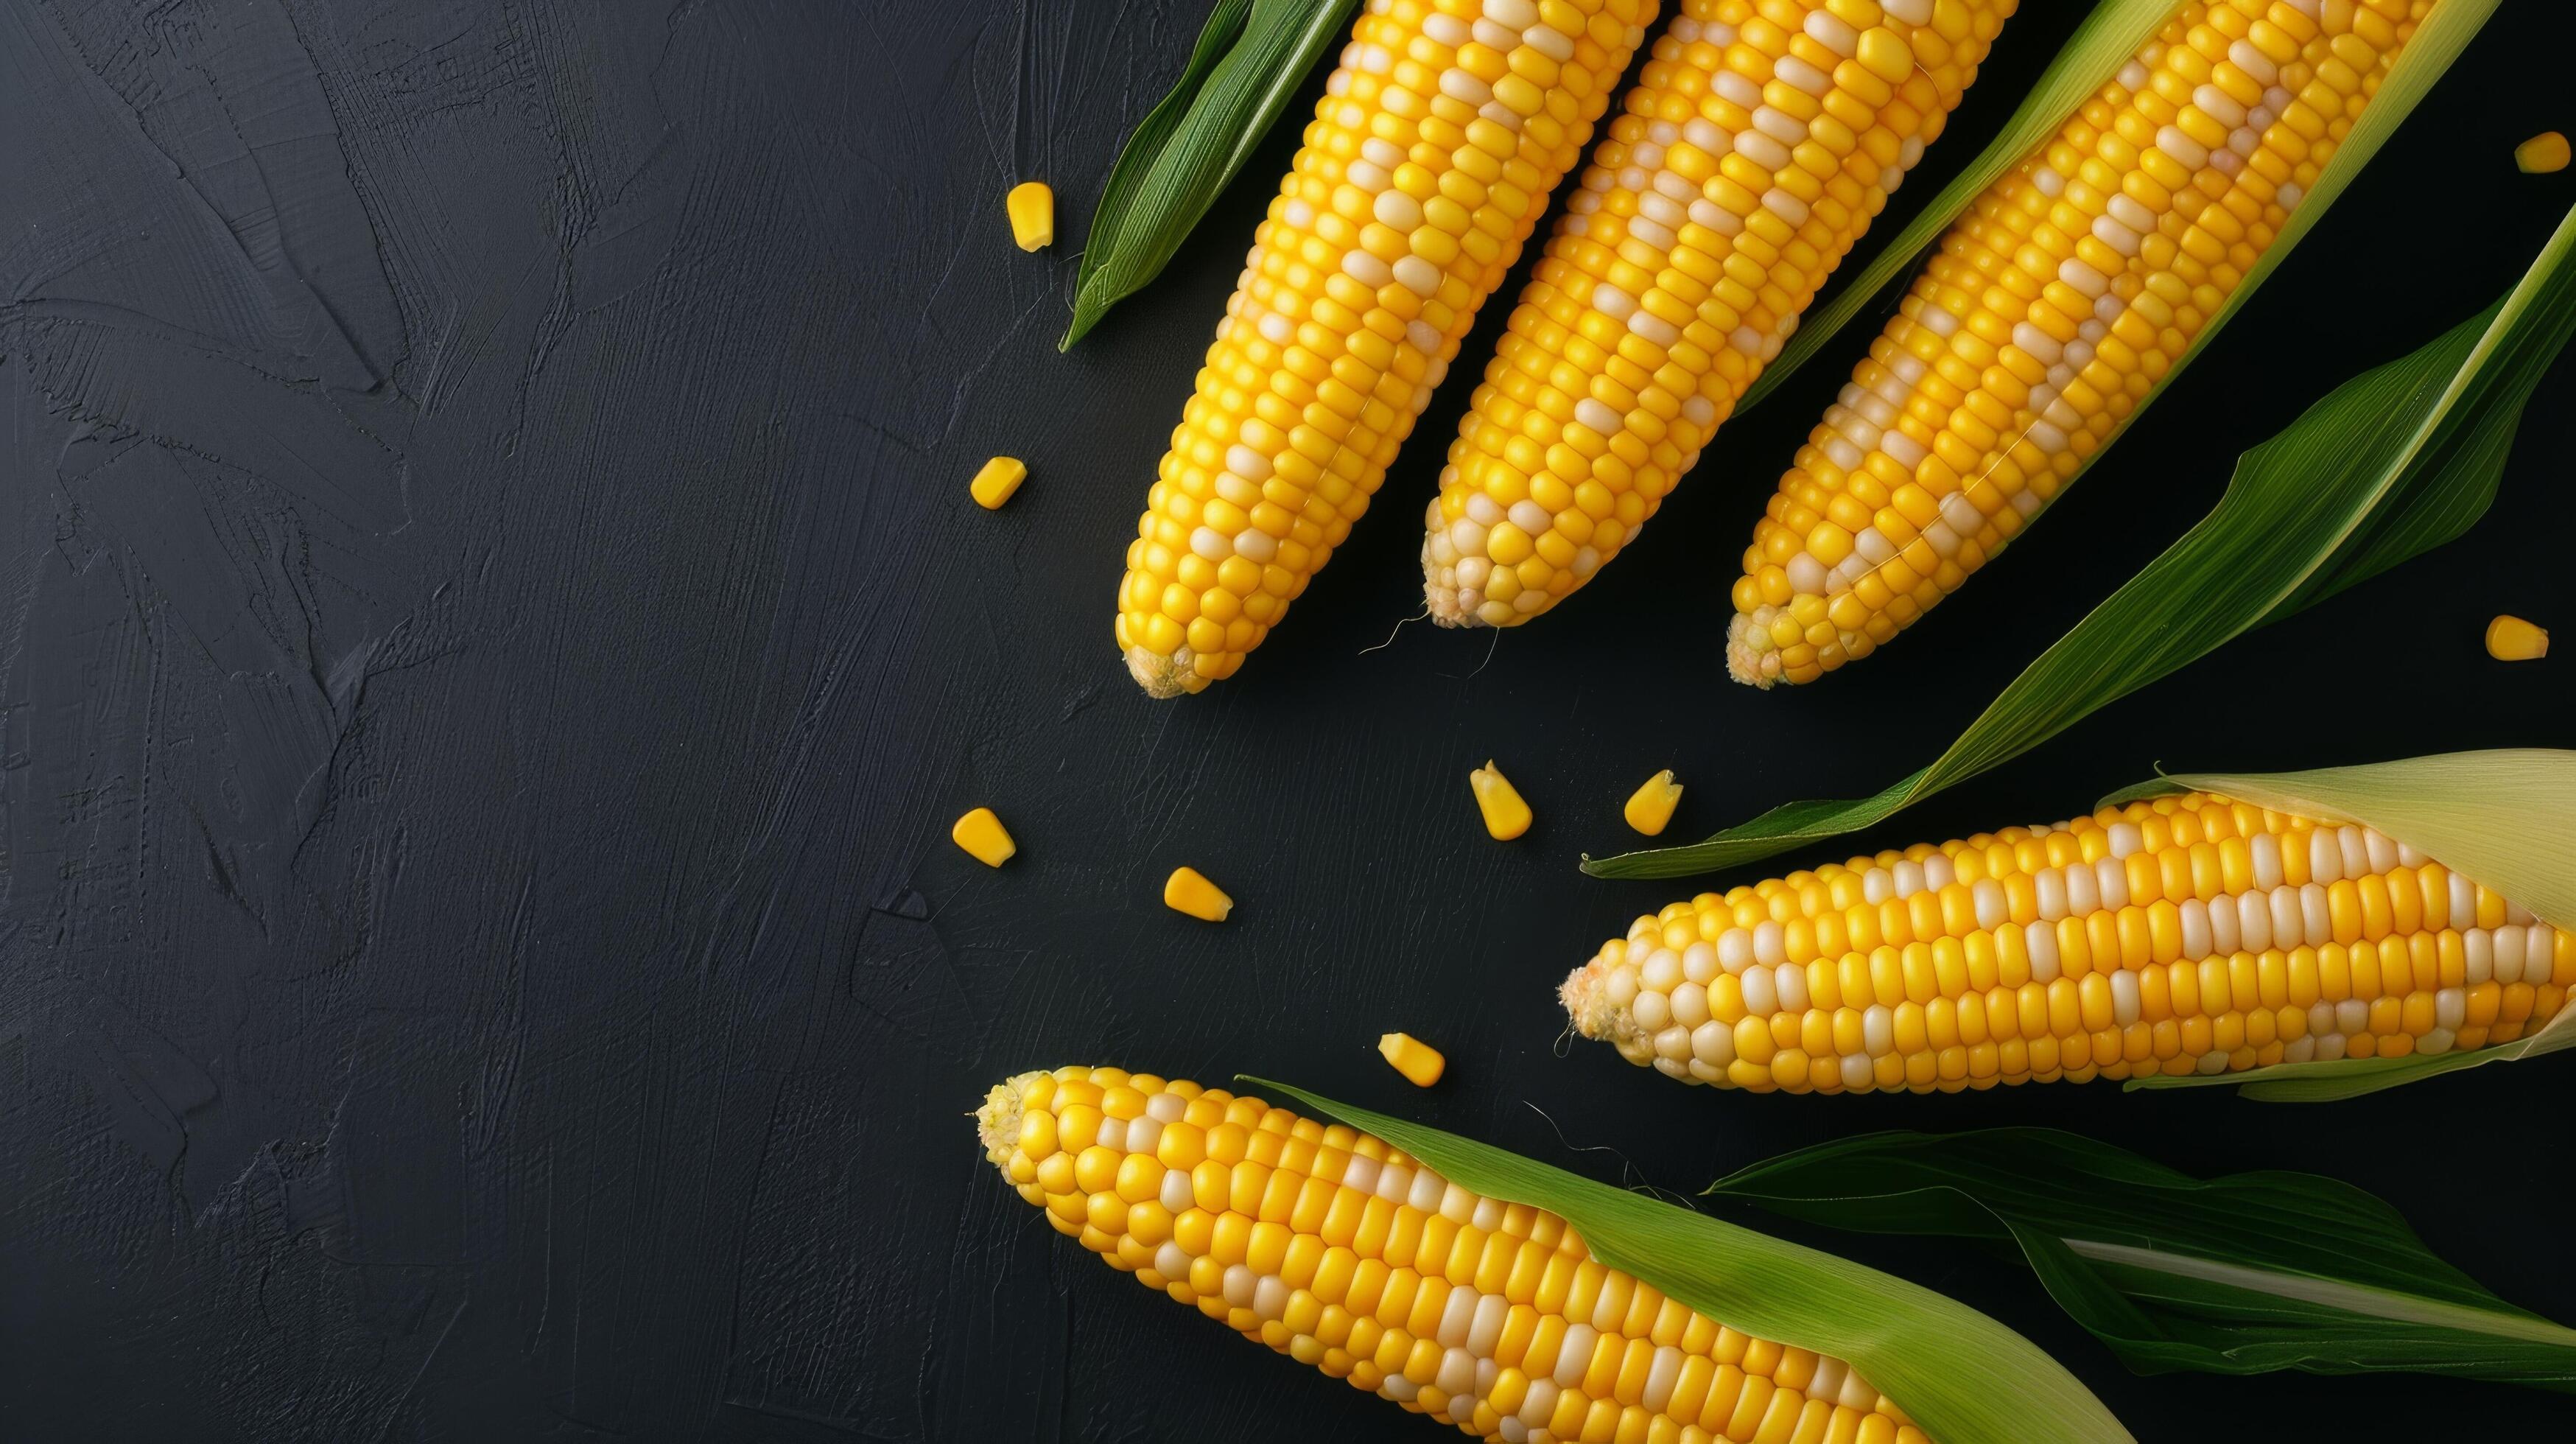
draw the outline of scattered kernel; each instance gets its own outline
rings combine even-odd
[[[988,866],[998,867],[1016,854],[1016,843],[993,810],[988,807],[977,807],[959,818],[953,826],[951,836],[956,845]]]
[[[977,503],[989,510],[997,510],[1015,494],[1027,475],[1026,465],[1014,457],[998,456],[989,460],[979,471],[970,485],[970,491]]]
[[[1526,832],[1533,819],[1531,809],[1514,787],[1496,768],[1490,758],[1484,766],[1471,772],[1471,786],[1489,835],[1498,840],[1513,840]]]
[[[1439,1081],[1445,1069],[1445,1057],[1440,1051],[1403,1032],[1389,1032],[1380,1038],[1378,1048],[1385,1060],[1417,1087],[1429,1088]]]
[[[2571,156],[2570,142],[2564,135],[2554,130],[2533,136],[2519,145],[2514,152],[2518,169],[2527,174],[2553,173],[2568,167]]]
[[[2485,645],[2490,656],[2501,661],[2526,661],[2546,657],[2549,639],[2547,630],[2519,617],[2505,614],[2496,616],[2490,623],[2485,634]]]
[[[1029,181],[1016,186],[1007,194],[1006,205],[1016,242],[1022,250],[1033,252],[1051,244],[1054,237],[1053,198],[1051,188],[1045,182]]]
[[[1669,823],[1684,789],[1675,780],[1671,768],[1657,773],[1638,788],[1626,802],[1622,813],[1629,826],[1640,834],[1651,837],[1659,835]]]
[[[1166,905],[1175,910],[1208,922],[1225,922],[1233,905],[1231,897],[1192,867],[1182,866],[1174,871],[1167,880],[1163,896]]]

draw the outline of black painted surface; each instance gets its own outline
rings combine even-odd
[[[1237,680],[1182,703],[1148,704],[1119,671],[1108,628],[1123,541],[1294,126],[1277,134],[1168,274],[1068,358],[1054,353],[1085,215],[1122,136],[1176,70],[1205,7],[1194,0],[797,4],[0,0],[0,1157],[0,1435],[35,1440],[1422,1440],[1436,1427],[1231,1338],[1061,1242],[980,1161],[963,1114],[1004,1074],[1069,1061],[1295,1079],[1591,1170],[1682,1188],[1792,1145],[1880,1127],[2055,1122],[2193,1169],[2315,1168],[2381,1191],[2444,1253],[2521,1304],[2576,1319],[2563,1118],[2576,1066],[2552,1059],[2313,1110],[2069,1085],[1936,1099],[1773,1099],[1681,1089],[1559,1035],[1551,984],[1599,940],[1688,885],[1588,882],[1573,859],[1626,841],[1616,806],[1645,773],[1675,765],[1690,789],[1673,836],[1694,836],[1788,797],[1865,791],[1922,761],[2025,660],[2211,503],[2232,457],[2348,373],[2413,346],[2502,292],[2576,193],[2576,177],[2519,178],[2507,153],[2533,130],[2571,126],[2559,6],[2516,2],[2235,330],[2031,540],[1896,647],[1816,688],[1757,696],[1718,674],[1724,588],[1758,502],[1859,340],[1730,430],[1630,556],[1561,613],[1502,639],[1389,626],[1417,609],[1417,516],[1467,385],[1451,385],[1350,546]],[[2470,540],[2232,647],[2015,766],[1900,818],[1868,846],[2062,816],[2154,765],[2287,768],[2479,745],[2576,743],[2568,660],[2499,667],[2477,645],[2498,609],[2570,628],[2570,368],[2537,396],[2500,501]],[[1939,1245],[1803,1234],[1976,1302],[2053,1348],[2146,1439],[2555,1437],[2576,1421],[2563,1396],[2419,1378],[2134,1378],[2064,1323],[2019,1270]],[[1926,175],[1946,174],[1996,125],[2078,8],[2034,0]],[[999,199],[1027,174],[1059,187],[1067,242],[1035,258],[1010,247]],[[1495,756],[1540,812],[1517,845],[1481,837],[1464,773]],[[1025,850],[993,873],[948,846],[946,824],[974,803],[998,807]],[[1164,911],[1159,879],[1189,861],[1242,901],[1223,928]],[[1416,1094],[1370,1051],[1395,1026],[1447,1048],[1450,1080]],[[964,482],[992,451],[1027,456],[1033,479],[999,515],[972,506]]]

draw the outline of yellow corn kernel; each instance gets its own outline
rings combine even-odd
[[[2519,661],[2536,660],[2547,656],[2549,635],[2547,630],[2521,618],[2501,613],[2491,621],[2485,633],[2485,644],[2490,657],[2500,661]]]
[[[2564,135],[2556,131],[2547,131],[2534,136],[2521,143],[2514,152],[2517,169],[2526,174],[2553,173],[2568,167],[2571,156],[2570,143]]]
[[[1232,898],[1192,867],[1182,865],[1170,875],[1165,885],[1163,899],[1167,907],[1208,922],[1224,922],[1233,906]]]
[[[1566,979],[1559,992],[1577,1031],[1613,1045],[1627,1060],[1691,1082],[1794,1092],[1934,1091],[2055,1080],[2230,1072],[2276,1063],[2468,1050],[2497,1040],[2496,1027],[2548,1020],[2567,1000],[2557,970],[2576,978],[2576,939],[2371,828],[2301,818],[2195,793],[2140,802],[2059,823],[1861,857],[1643,915]]]
[[[975,1119],[986,1158],[1025,1201],[1046,1211],[1057,1227],[1143,1283],[1331,1376],[1461,1424],[1477,1439],[1517,1438],[1546,1427],[1555,1438],[1671,1444],[1714,1437],[1785,1444],[1924,1444],[1896,1403],[1877,1394],[1848,1364],[1739,1332],[1596,1260],[1561,1216],[1476,1195],[1377,1139],[1312,1122],[1258,1100],[1138,1074],[1083,1101],[1067,1083],[1107,1069],[1021,1074],[990,1090]],[[1178,1132],[1223,1114],[1214,1130],[1270,1144],[1269,1162],[1214,1148],[1184,1176],[1158,1156]],[[1385,1042],[1422,1050],[1437,1068],[1437,1054],[1398,1033]]]
[[[1026,465],[1015,457],[997,456],[987,461],[970,483],[970,491],[975,501],[987,510],[997,510],[1014,495],[1026,478]]]
[[[1633,793],[1624,806],[1623,815],[1629,826],[1641,835],[1658,836],[1670,822],[1684,788],[1675,781],[1672,769],[1665,769],[1652,776]]]
[[[1493,839],[1509,841],[1524,834],[1533,820],[1532,810],[1490,758],[1484,766],[1471,772],[1471,787],[1486,828]]]
[[[1016,843],[992,809],[988,807],[978,807],[961,816],[953,825],[951,835],[956,845],[988,866],[998,867],[1016,854]]]
[[[1438,1050],[1403,1032],[1390,1032],[1379,1038],[1378,1049],[1387,1062],[1418,1087],[1428,1088],[1438,1082],[1445,1070],[1445,1057]]]
[[[1054,208],[1051,188],[1042,181],[1027,181],[1013,188],[1006,197],[1006,206],[1016,243],[1022,250],[1033,252],[1051,244],[1054,238]]]

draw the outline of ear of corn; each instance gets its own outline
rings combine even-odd
[[[1567,979],[1561,995],[1578,1030],[1678,1079],[1765,1091],[1947,1091],[2029,1081],[2231,1073],[2282,1062],[2437,1054],[2515,1041],[2557,1015],[2576,979],[2576,939],[2487,888],[2376,832],[2191,793],[2135,803],[2046,828],[2019,828],[1874,856],[1691,900],[1642,918]]]
[[[1655,0],[1370,0],[1255,242],[1130,545],[1114,633],[1134,677],[1155,697],[1196,691],[1233,672],[1268,633],[1360,516],[1483,302],[1516,258],[1552,188],[1573,163],[1656,8]]]
[[[1924,1444],[1924,1435],[1842,1361],[1742,1334],[1599,1262],[1560,1216],[1471,1193],[1374,1137],[1221,1091],[1108,1067],[1023,1074],[993,1089],[976,1117],[987,1158],[1054,1227],[1145,1284],[1292,1358],[1482,1438],[1534,1444],[1595,1440],[1851,1441],[1855,1444]]]
[[[2018,0],[1684,0],[1569,203],[1452,444],[1422,545],[1426,600],[1434,619],[1448,625],[1512,625],[1540,613],[1583,584],[1639,531],[1796,325],[1798,317],[1944,125]]]
[[[2042,149],[1983,195],[1948,235],[1770,500],[1734,588],[1728,663],[1736,678],[1759,685],[1809,681],[1882,645],[1985,565],[2108,441],[2255,266],[2361,113],[2433,0],[2193,0]]]

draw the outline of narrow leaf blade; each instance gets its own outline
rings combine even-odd
[[[1256,148],[1316,63],[1347,24],[1359,0],[1220,0],[1179,87],[1142,124],[1121,156],[1103,200],[1106,222],[1096,215],[1077,286],[1073,321],[1059,349],[1069,348],[1115,304],[1154,279]]]
[[[1890,1275],[1545,1165],[1494,1147],[1265,1080],[1246,1079],[1390,1142],[1470,1190],[1557,1213],[1578,1229],[1594,1255],[1727,1324],[1781,1343],[1843,1358],[1944,1444],[2004,1444],[2043,1438],[2068,1444],[2129,1440],[2128,1432],[2078,1380],[2022,1336],[1975,1310]]]
[[[1181,76],[1132,133],[1122,149],[1095,209],[1077,276],[1077,300],[1074,320],[1058,349],[1067,350],[1107,307],[1092,289],[1092,280],[1106,257],[1118,253],[1121,237],[1135,215],[1135,197],[1144,177],[1170,143],[1173,134],[1202,91],[1208,77],[1240,37],[1253,0],[1219,0],[1202,29]],[[1085,295],[1094,297],[1086,316]]]
[[[2329,1374],[2404,1369],[2576,1390],[2576,1332],[2501,1300],[2433,1254],[2384,1200],[2333,1179],[2293,1172],[2254,1172],[2201,1181],[2108,1144],[2048,1128],[1994,1128],[1947,1136],[1884,1132],[1811,1147],[1756,1164],[1714,1184],[1710,1191],[1799,1218],[1861,1232],[2012,1241],[2062,1307],[2144,1373],[2178,1369],[2239,1374],[2290,1368]]]

